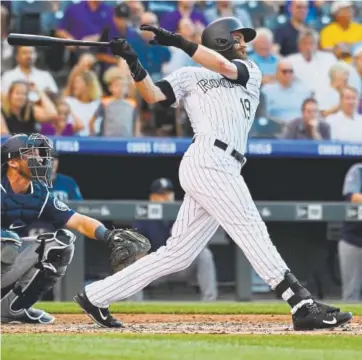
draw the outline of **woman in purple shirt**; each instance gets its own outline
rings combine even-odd
[[[58,116],[55,117],[50,123],[46,123],[42,124],[41,130],[41,134],[48,136],[71,136],[84,128],[84,126],[80,119],[75,115],[71,113],[70,106],[63,100],[59,100],[56,105],[57,105]]]

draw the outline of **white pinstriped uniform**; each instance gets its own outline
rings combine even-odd
[[[244,61],[249,71],[250,77],[246,88],[230,81],[218,74],[204,68],[185,67],[169,75],[166,79],[173,88],[177,102],[183,98],[195,135],[195,141],[186,152],[180,164],[179,177],[181,185],[185,192],[185,196],[172,230],[172,235],[167,241],[167,245],[141,259],[118,273],[86,286],[86,293],[90,301],[98,307],[106,307],[111,303],[131,296],[161,276],[187,268],[206,245],[220,224],[243,251],[260,277],[274,289],[284,278],[287,266],[271,242],[267,229],[259,214],[243,178],[240,174],[242,165],[229,154],[234,148],[241,153],[245,152],[248,133],[252,124],[259,101],[259,94],[261,82],[261,72],[255,63]],[[226,152],[214,146],[215,138],[229,145]]]

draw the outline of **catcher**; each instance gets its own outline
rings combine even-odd
[[[83,234],[87,237],[105,242],[111,248],[111,264],[113,271],[117,271],[148,252],[150,248],[150,242],[141,235],[131,230],[117,229],[110,231],[99,221],[76,212],[50,194],[48,188],[51,187],[52,159],[53,148],[49,139],[37,133],[29,135],[21,134],[12,136],[5,141],[1,147],[1,224],[1,323],[16,322],[38,324],[49,324],[54,322],[54,316],[32,307],[64,274],[73,257],[75,236],[72,232],[62,228],[65,227]],[[25,240],[21,238],[27,227],[37,219],[50,223],[58,230],[53,233],[45,233],[33,239],[26,239],[29,244],[23,247]],[[108,327],[122,327],[121,323],[111,316],[106,308],[94,318],[100,325]]]

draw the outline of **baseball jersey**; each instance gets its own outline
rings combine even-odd
[[[202,67],[184,67],[172,73],[164,79],[170,84],[173,90],[176,100],[173,106],[177,106],[180,100],[184,101],[185,109],[188,115],[195,135],[206,135],[223,141],[243,154],[245,151],[248,134],[252,124],[259,101],[260,89],[262,77],[261,71],[256,64],[248,60],[239,60],[233,60],[233,62],[240,61],[246,66],[249,72],[249,79],[245,88],[236,80],[229,80],[222,75]]]
[[[343,190],[343,194],[349,202],[352,194],[358,193],[362,193],[362,163],[357,163],[350,168],[347,173],[344,181]],[[342,238],[343,240],[356,246],[362,247],[362,222],[344,222],[342,229]]]
[[[49,193],[47,186],[37,180],[30,183],[29,191],[24,194],[20,194],[14,193],[6,175],[4,175],[1,182],[1,227],[15,232],[20,236],[24,235],[26,228],[37,220],[52,224],[53,228],[59,228],[65,225],[75,212],[62,202]]]
[[[49,192],[53,197],[62,202],[66,202],[70,200],[83,200],[83,198],[79,188],[77,184],[73,178],[62,174],[58,173],[55,178],[52,184],[52,188],[49,188]],[[37,236],[45,232],[55,231],[56,229],[51,222],[47,222],[40,219],[34,222],[26,228],[25,232],[27,236]]]

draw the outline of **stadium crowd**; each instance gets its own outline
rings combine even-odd
[[[38,131],[46,135],[115,136],[170,136],[185,137],[192,136],[192,130],[183,106],[166,110],[157,105],[148,105],[142,101],[135,90],[127,67],[124,60],[114,57],[107,48],[54,47],[50,48],[12,47],[7,44],[6,37],[9,32],[41,34],[73,39],[93,40],[123,37],[133,46],[146,69],[155,82],[182,66],[199,66],[180,49],[148,45],[152,33],[137,30],[141,23],[157,25],[182,34],[185,38],[200,43],[203,29],[210,22],[222,16],[235,16],[241,19],[245,26],[257,28],[257,37],[248,47],[250,59],[258,64],[263,74],[262,95],[256,118],[250,133],[250,137],[329,140],[362,142],[362,3],[349,1],[136,1],[85,1],[1,1],[1,16],[2,55],[1,60],[1,134]]]

